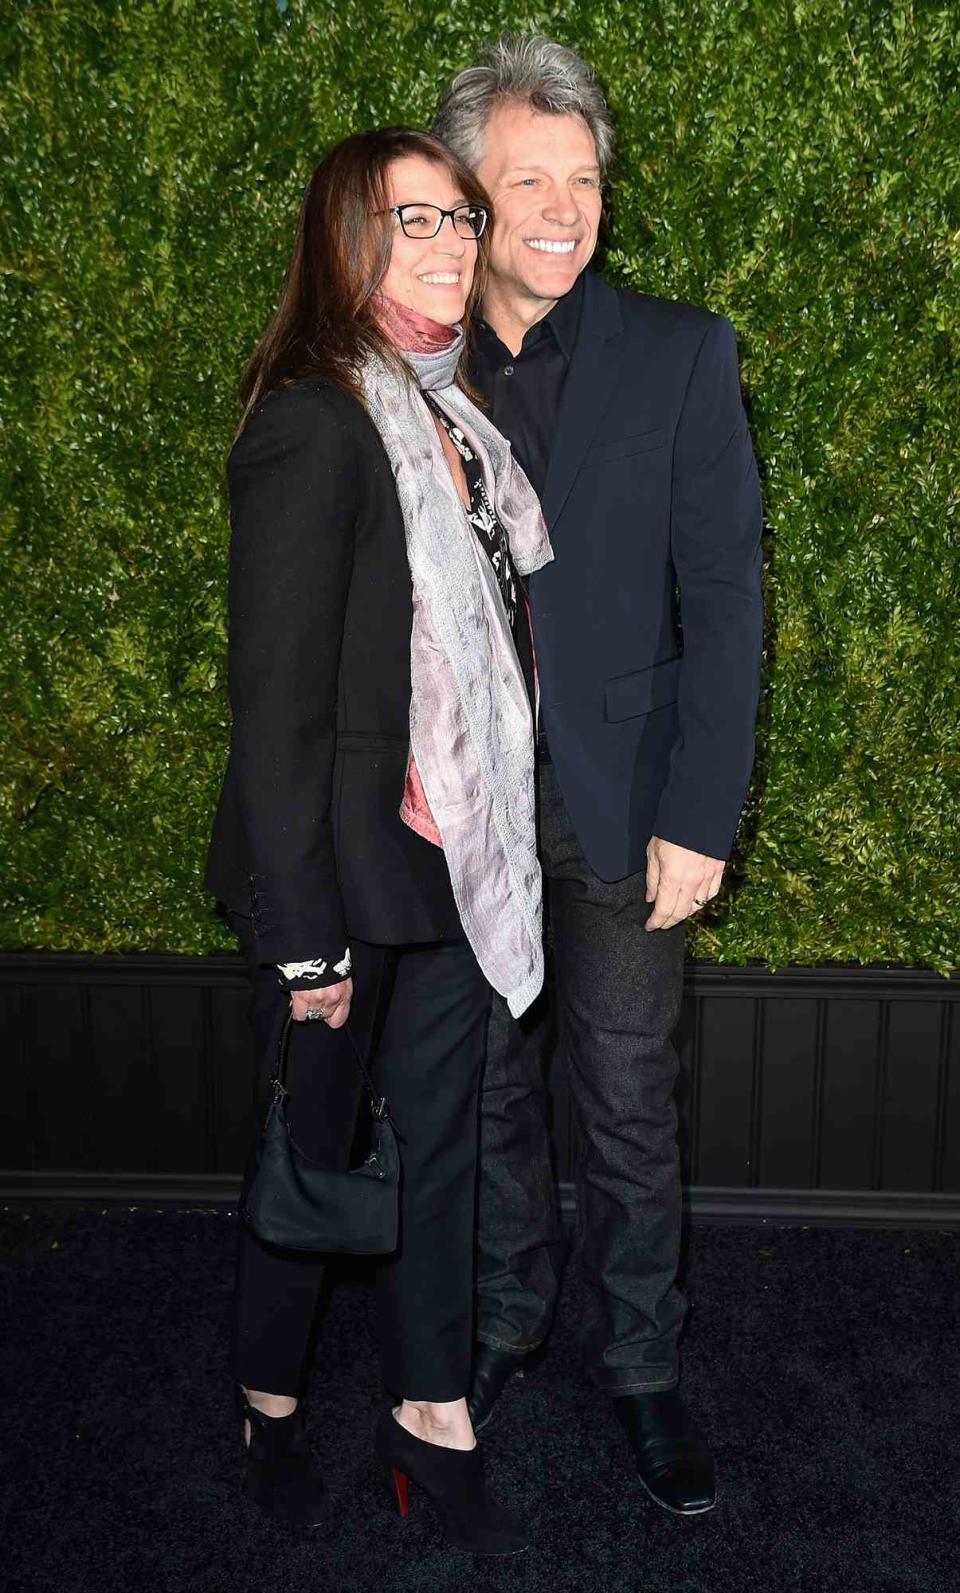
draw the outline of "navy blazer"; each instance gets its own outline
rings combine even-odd
[[[752,769],[762,643],[761,506],[757,472],[739,386],[735,335],[729,320],[699,308],[614,288],[588,270],[579,330],[564,388],[542,503],[556,558],[529,582],[540,681],[542,721],[567,807],[587,859],[596,874],[609,882],[644,869],[651,835],[723,860],[730,852]]]

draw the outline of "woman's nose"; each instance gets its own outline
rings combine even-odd
[[[453,216],[444,216],[437,239],[438,244],[444,252],[462,256],[466,246],[466,240],[457,232]]]

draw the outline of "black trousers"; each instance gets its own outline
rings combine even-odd
[[[681,1198],[674,1095],[679,1060],[671,1040],[681,1006],[685,926],[648,932],[643,927],[654,905],[646,902],[644,873],[611,884],[600,880],[583,857],[550,762],[539,768],[540,847],[554,956],[556,1033],[571,1089],[578,1131],[576,1244],[589,1302],[581,1340],[586,1368],[596,1384],[610,1394],[672,1387],[678,1379],[677,1340],[686,1305],[675,1283],[681,1226]],[[546,1120],[544,1065],[554,1026],[544,995],[517,1023],[494,995],[482,1096],[478,1250],[478,1337],[506,1349],[522,1350],[540,1344],[549,1329],[556,1299],[561,1247]]]
[[[352,939],[354,999],[350,1025],[367,1058],[379,1089],[387,1096],[401,1143],[400,1243],[396,1255],[377,1264],[377,1310],[381,1377],[390,1391],[414,1400],[451,1401],[467,1394],[474,1319],[474,1251],[478,1101],[490,991],[466,941],[407,947],[376,946]],[[277,1394],[300,1395],[325,1258],[267,1247],[243,1226],[240,1234],[234,1319],[233,1372],[246,1387]],[[359,1073],[344,1031],[304,1021],[290,1038],[288,1118],[296,1141],[308,1157],[331,1168],[347,1168],[360,1097]],[[272,968],[255,964],[249,922],[232,914],[253,986],[253,1020],[259,1062],[258,1117],[262,1121],[269,1078],[289,997]]]

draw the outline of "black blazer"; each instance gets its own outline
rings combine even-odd
[[[611,881],[643,869],[652,834],[722,860],[730,851],[753,764],[762,641],[761,514],[758,478],[739,388],[735,335],[728,320],[696,307],[613,289],[588,271],[578,334],[567,377],[542,500],[556,560],[531,577],[530,591],[541,688],[542,720],[564,798],[587,859],[598,876]]]
[[[233,720],[230,752],[207,861],[204,886],[234,910],[251,915],[261,962],[340,958],[351,936],[383,943],[432,941],[459,931],[444,853],[411,831],[398,817],[409,746],[411,587],[402,517],[390,464],[376,430],[355,397],[312,378],[270,395],[256,409],[230,452],[229,694]]]

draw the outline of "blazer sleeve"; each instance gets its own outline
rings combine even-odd
[[[720,860],[729,857],[752,770],[762,648],[761,507],[758,475],[740,392],[735,333],[728,319],[712,317],[692,367],[675,440],[671,521],[671,552],[679,587],[683,647],[678,696],[679,733],[660,800],[653,834]]]
[[[347,595],[351,574],[359,489],[355,442],[344,408],[350,400],[334,389],[304,382],[269,395],[253,413],[232,450],[228,464],[231,523],[228,676],[233,725],[231,749],[249,863],[253,925],[260,962],[289,963],[315,958],[318,946],[341,956],[347,937],[337,875],[331,817],[339,665]]]

